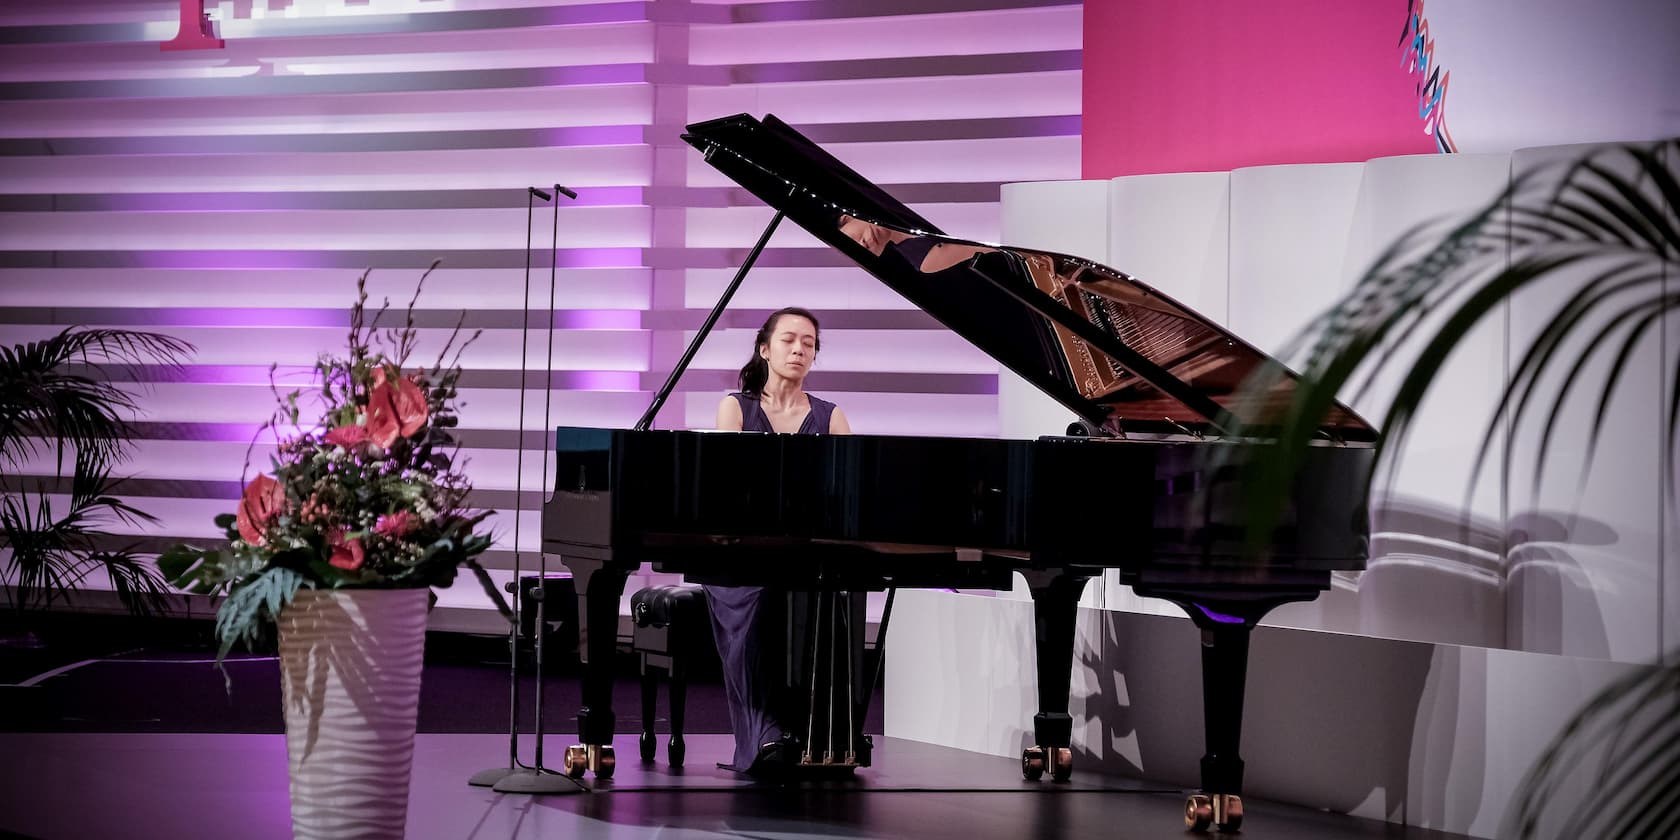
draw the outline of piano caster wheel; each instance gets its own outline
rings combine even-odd
[[[1215,826],[1220,833],[1236,833],[1240,831],[1243,818],[1243,811],[1241,799],[1236,795],[1217,795],[1213,797]]]
[[[1052,780],[1056,782],[1066,782],[1071,778],[1073,759],[1071,748],[1067,747],[1058,747],[1050,751],[1050,772]]]
[[[582,778],[588,768],[588,748],[583,745],[572,745],[567,748],[564,754],[562,766],[566,775],[575,779]]]
[[[598,779],[610,779],[615,771],[616,760],[613,747],[608,745],[591,748],[592,754],[591,768]]]
[[[1238,795],[1217,795],[1195,794],[1188,798],[1185,805],[1185,823],[1187,831],[1203,833],[1214,827],[1220,833],[1240,833],[1243,816],[1242,802]]]
[[[673,735],[670,739],[668,745],[668,758],[669,766],[673,768],[679,768],[683,766],[686,750],[685,742],[680,735]]]
[[[1213,826],[1213,809],[1210,797],[1200,794],[1189,796],[1185,803],[1184,820],[1187,831],[1197,833],[1205,833]]]
[[[657,741],[653,733],[645,731],[640,735],[639,742],[640,758],[643,763],[652,763],[655,759]]]
[[[1042,747],[1034,746],[1024,750],[1022,754],[1022,769],[1023,777],[1029,781],[1038,781],[1043,775],[1047,766],[1046,752]]]

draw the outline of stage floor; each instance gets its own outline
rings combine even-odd
[[[930,840],[977,840],[981,838],[1185,838],[1181,820],[1183,792],[1134,780],[1077,772],[1070,783],[1025,782],[1014,760],[877,736],[875,764],[850,779],[782,787],[757,784],[714,766],[730,752],[728,735],[690,735],[687,766],[677,771],[664,764],[664,747],[654,765],[639,763],[634,737],[619,737],[616,778],[571,795],[536,796],[499,793],[466,784],[472,773],[508,763],[506,735],[424,734],[418,736],[408,814],[409,838],[578,838],[612,840],[651,838],[926,838]],[[290,830],[284,736],[252,734],[68,733],[0,733],[0,831],[36,838],[288,838]],[[1454,835],[1247,799],[1243,838],[1309,840],[1351,838],[1446,838]],[[556,765],[571,737],[557,734],[545,740],[545,762]],[[525,738],[520,759],[531,761],[531,740]]]

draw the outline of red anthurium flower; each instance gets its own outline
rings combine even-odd
[[[412,532],[419,524],[418,518],[411,512],[406,510],[379,517],[375,525],[374,532],[384,536],[394,538],[400,538]]]
[[[349,448],[368,441],[370,436],[366,427],[359,425],[352,424],[337,427],[331,430],[325,435],[324,440],[327,444]]]
[[[265,532],[277,519],[284,507],[285,493],[282,485],[268,475],[260,475],[249,483],[243,492],[236,516],[237,527],[242,539],[251,544],[263,544]]]
[[[329,536],[328,541],[331,551],[328,562],[331,566],[349,571],[357,570],[362,566],[365,559],[365,550],[361,538],[346,538],[343,531],[336,531]]]
[[[374,369],[373,380],[374,387],[370,393],[366,428],[373,442],[387,449],[399,438],[412,435],[423,426],[428,416],[428,407],[424,391],[412,380],[403,378],[389,380],[383,367]]]

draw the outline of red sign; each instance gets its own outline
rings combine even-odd
[[[180,0],[179,13],[179,27],[177,35],[171,40],[160,44],[160,48],[165,51],[216,49],[225,48],[225,41],[217,37],[213,27],[204,10],[204,0]]]

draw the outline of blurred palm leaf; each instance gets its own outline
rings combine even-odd
[[[72,450],[89,459],[86,463],[112,465],[126,450],[129,428],[123,415],[136,410],[132,395],[107,379],[111,371],[131,371],[157,362],[174,368],[192,349],[188,343],[162,334],[115,329],[67,329],[47,340],[0,348],[0,462],[15,465],[38,452],[42,439],[52,440],[61,468],[66,453]]]
[[[78,458],[67,509],[59,515],[45,487],[10,487],[0,501],[0,536],[12,552],[9,564],[16,574],[13,607],[20,611],[70,601],[71,595],[90,574],[105,571],[121,603],[135,615],[151,615],[169,612],[175,596],[162,575],[128,548],[106,549],[106,528],[114,524],[156,523],[156,518],[125,503],[112,493],[119,483],[99,466]]]
[[[1646,146],[1603,147],[1569,163],[1517,175],[1508,188],[1462,221],[1419,225],[1386,250],[1336,305],[1306,326],[1281,355],[1299,361],[1300,382],[1283,413],[1266,419],[1279,443],[1260,455],[1249,474],[1245,502],[1253,540],[1270,533],[1282,512],[1278,505],[1338,394],[1363,395],[1386,370],[1398,375],[1398,386],[1382,420],[1373,483],[1394,475],[1393,458],[1402,451],[1419,409],[1452,353],[1472,332],[1521,292],[1565,272],[1579,282],[1516,361],[1493,416],[1482,430],[1473,476],[1479,474],[1501,429],[1528,425],[1539,430],[1534,482],[1548,475],[1543,466],[1557,436],[1559,414],[1572,400],[1591,399],[1595,421],[1585,443],[1589,462],[1631,354],[1680,307],[1680,284],[1676,284],[1680,232],[1672,208],[1680,205],[1680,138]],[[1674,481],[1675,434],[1680,430],[1680,383],[1668,383],[1663,419],[1669,480]],[[1260,406],[1286,372],[1271,367],[1245,383],[1241,398]],[[1609,362],[1606,378],[1591,395],[1581,374],[1596,360]],[[1394,352],[1403,341],[1419,349],[1407,355]]]
[[[114,496],[114,469],[126,454],[131,431],[126,418],[138,409],[132,394],[112,383],[114,373],[135,374],[144,365],[176,367],[192,349],[189,344],[167,335],[126,330],[69,328],[46,340],[0,348],[0,466],[15,468],[47,449],[55,455],[57,476],[62,478],[67,455],[73,462],[68,508],[55,511],[49,480],[20,478],[16,468],[0,471],[0,546],[11,551],[5,567],[13,581],[11,604],[18,611],[64,602],[93,573],[104,572],[123,606],[139,616],[168,611],[175,596],[157,571],[129,547],[112,549],[105,529],[116,523],[139,524],[156,520]]]
[[[1380,424],[1377,464],[1366,490],[1392,477],[1414,420],[1451,353],[1505,304],[1541,283],[1569,283],[1568,291],[1512,365],[1492,416],[1482,430],[1464,497],[1465,510],[1501,433],[1524,429],[1534,435],[1531,491],[1555,477],[1551,455],[1562,433],[1559,419],[1569,405],[1590,407],[1578,495],[1618,399],[1651,399],[1651,393],[1621,387],[1638,349],[1656,344],[1673,379],[1662,383],[1660,456],[1671,504],[1676,497],[1676,434],[1680,429],[1680,347],[1654,337],[1680,310],[1680,138],[1650,144],[1601,147],[1564,164],[1518,174],[1507,189],[1461,221],[1416,227],[1383,253],[1343,299],[1304,329],[1285,356],[1300,363],[1301,381],[1284,413],[1269,419],[1279,445],[1262,448],[1246,477],[1244,499],[1251,547],[1260,552],[1283,512],[1278,505],[1338,394],[1364,394],[1385,370],[1399,384]],[[1680,672],[1671,660],[1612,685],[1585,707],[1547,750],[1518,791],[1502,837],[1674,837],[1680,824],[1673,791],[1680,789]],[[1242,399],[1261,400],[1285,372],[1270,369],[1245,384]],[[1506,447],[1501,474],[1509,483],[1517,447]]]

